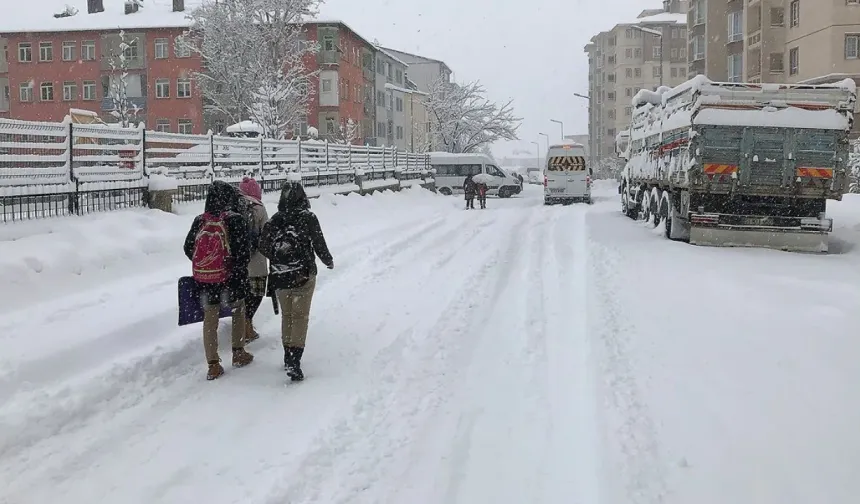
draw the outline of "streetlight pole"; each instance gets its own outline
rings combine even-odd
[[[549,135],[548,135],[544,133],[539,133],[539,135],[543,136],[546,138],[547,146],[547,152],[549,149],[550,142],[549,139]]]
[[[536,151],[538,168],[541,164],[540,161],[541,156],[540,153],[540,145],[538,142],[532,141],[531,144],[533,144],[537,147]]]
[[[664,35],[662,29],[660,30],[652,29],[637,25],[632,25],[631,28],[635,29],[644,33],[653,35],[659,39],[660,49],[660,56],[659,63],[660,67],[659,84],[662,87],[664,83]]]
[[[553,119],[550,119],[550,121],[556,123],[560,125],[561,131],[561,139],[563,142],[565,138],[564,133],[564,124],[562,121]]]
[[[573,93],[574,96],[589,101],[589,145],[588,162],[590,167],[594,168],[594,162],[595,142],[596,132],[594,126],[594,117],[595,111],[593,107],[592,99],[589,95],[585,95],[578,93]]]

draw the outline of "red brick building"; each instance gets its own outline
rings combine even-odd
[[[0,22],[0,117],[41,121],[60,121],[74,108],[96,112],[107,122],[116,122],[112,83],[119,80],[123,64],[128,74],[122,87],[134,112],[132,122],[145,122],[147,128],[173,132],[201,133],[207,130],[203,123],[202,100],[190,77],[201,68],[199,59],[176,43],[188,25],[183,0],[175,0],[170,4],[145,3],[146,7],[135,7],[135,3],[111,2],[106,12],[102,0],[72,0],[71,5],[79,11],[71,16],[57,18],[51,13],[40,9],[36,12],[16,11],[15,16],[3,16]],[[58,3],[57,13],[62,11],[67,0]],[[125,64],[120,62],[120,52],[125,54]]]
[[[320,49],[319,53],[306,59],[309,70],[319,70],[319,77],[315,81],[315,90],[311,103],[307,123],[319,129],[320,135],[325,138],[337,137],[340,126],[345,126],[350,119],[358,126],[357,136],[352,143],[363,144],[374,138],[375,112],[374,72],[376,48],[343,22],[319,20],[306,24],[306,36],[308,41],[318,42]]]

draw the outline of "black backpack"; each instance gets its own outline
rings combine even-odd
[[[246,222],[248,230],[250,253],[250,255],[254,255],[258,249],[259,246],[260,234],[255,224],[255,216],[254,207],[255,203],[253,203],[243,196],[240,196],[238,206],[238,213],[243,216]]]
[[[292,216],[273,226],[271,240],[270,274],[278,277],[276,282],[284,288],[296,288],[304,285],[310,280],[310,262],[314,260],[312,245],[306,229],[302,229],[296,216]]]

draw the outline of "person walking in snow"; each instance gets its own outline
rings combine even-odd
[[[283,187],[278,205],[278,212],[265,224],[260,241],[259,251],[270,260],[269,282],[270,289],[274,290],[282,313],[282,338],[285,370],[292,381],[300,381],[304,378],[301,362],[305,347],[312,299],[316,285],[317,269],[316,260],[317,256],[329,269],[334,269],[334,262],[327,245],[317,217],[310,209],[310,203],[301,183],[290,181]]]
[[[466,205],[466,209],[474,209],[474,200],[476,192],[476,184],[474,180],[472,175],[468,175],[465,180],[463,187],[465,195]]]
[[[248,265],[250,260],[248,228],[245,219],[234,211],[239,194],[233,187],[223,181],[214,181],[209,188],[204,207],[204,213],[195,218],[184,242],[184,254],[192,261],[193,277],[201,294],[201,302],[204,311],[203,338],[205,356],[208,365],[207,380],[213,380],[224,374],[218,351],[218,327],[221,304],[228,304],[232,309],[232,365],[237,368],[246,366],[253,361],[253,355],[245,351],[245,301],[248,289]]]
[[[480,204],[480,209],[486,209],[487,193],[488,187],[485,181],[481,180],[476,183],[476,189],[478,200]]]
[[[262,188],[256,180],[250,177],[244,177],[243,181],[238,185],[244,205],[241,205],[250,229],[249,238],[249,249],[250,261],[248,266],[249,282],[249,290],[246,302],[246,320],[245,343],[251,342],[259,338],[259,334],[253,325],[253,318],[266,296],[267,288],[268,266],[267,260],[259,250],[259,241],[264,226],[268,219],[268,214],[262,202]]]

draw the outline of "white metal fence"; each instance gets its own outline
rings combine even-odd
[[[261,181],[265,191],[279,190],[289,172],[300,172],[306,185],[354,184],[356,172],[370,180],[390,178],[404,180],[420,178],[429,172],[428,155],[404,152],[391,148],[342,145],[319,141],[280,141],[257,138],[238,138],[213,135],[189,135],[120,128],[97,124],[50,123],[0,119],[0,221],[22,220],[56,215],[79,214],[145,204],[149,175],[157,173],[179,178],[180,189],[176,198],[184,201],[206,197],[203,187],[217,179],[237,184],[244,175],[252,174]]]

